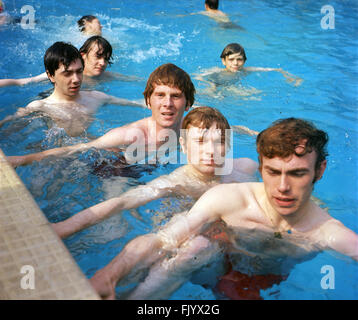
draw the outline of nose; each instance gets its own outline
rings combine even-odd
[[[207,139],[209,140],[205,142],[204,147],[204,151],[206,155],[212,156],[214,155],[215,147],[214,143],[211,139]]]
[[[278,188],[279,192],[283,193],[287,193],[290,189],[289,178],[284,174],[282,174],[280,178],[279,188],[278,186]]]
[[[80,83],[82,80],[82,73],[78,73],[74,72],[72,78],[72,82],[76,84]]]
[[[173,98],[169,95],[165,95],[165,97],[163,99],[163,105],[166,106],[172,106],[173,104]]]
[[[104,66],[105,64],[105,60],[103,57],[98,59],[98,63],[100,66]]]

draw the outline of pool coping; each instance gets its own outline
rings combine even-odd
[[[96,300],[100,298],[62,241],[52,228],[49,222],[13,168],[7,161],[5,156],[0,148],[0,300]]]

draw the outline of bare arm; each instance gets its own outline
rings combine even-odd
[[[101,99],[102,103],[105,104],[112,104],[126,106],[134,106],[138,107],[147,108],[146,104],[145,103],[143,98],[142,101],[138,102],[125,99],[109,95],[102,92],[96,91],[91,92],[97,96],[95,97]]]
[[[244,67],[245,71],[252,72],[266,72],[275,71],[281,73],[288,82],[293,83],[294,86],[300,86],[303,81],[303,79],[292,74],[286,71],[281,68],[272,68],[254,67]]]
[[[102,220],[120,212],[123,210],[133,209],[141,206],[149,202],[169,195],[172,191],[174,186],[165,175],[154,180],[146,185],[137,187],[130,190],[117,197],[108,200],[86,209],[63,221],[52,225],[56,232],[61,238],[65,238],[87,227],[95,224]]]
[[[248,128],[248,127],[240,125],[234,125],[230,127],[234,130],[232,131],[234,131],[241,134],[247,134],[252,136],[256,136],[260,133],[259,132]]]
[[[15,85],[20,86],[25,85],[31,83],[35,83],[44,81],[48,80],[47,74],[45,73],[43,73],[37,76],[25,78],[17,79],[0,79],[0,87],[10,86],[14,86]]]
[[[326,225],[323,229],[328,249],[331,249],[338,252],[350,257],[357,261],[358,261],[358,235],[354,232],[343,225],[343,224],[336,220],[326,223]]]

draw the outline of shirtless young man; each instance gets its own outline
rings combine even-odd
[[[85,151],[91,148],[102,149],[107,149],[123,147],[124,148],[135,145],[145,151],[142,156],[146,156],[149,152],[158,150],[160,146],[171,143],[165,140],[175,135],[175,144],[177,144],[183,114],[193,105],[194,101],[195,88],[188,74],[183,70],[171,63],[160,66],[154,70],[148,79],[144,94],[145,101],[148,107],[152,112],[151,116],[129,124],[111,130],[104,135],[88,143],[84,143],[65,147],[52,149],[38,153],[19,156],[8,157],[8,159],[13,166],[25,165],[35,161],[40,161],[45,158],[51,156],[69,156],[75,153]],[[126,153],[125,156],[131,155]]]
[[[225,67],[224,69],[216,67],[212,68],[208,70],[203,73],[196,75],[195,79],[208,83],[210,86],[210,91],[214,93],[218,87],[235,82],[240,78],[237,77],[241,74],[246,74],[252,72],[266,72],[275,71],[281,73],[287,80],[289,82],[294,84],[294,86],[298,86],[302,83],[302,79],[291,74],[281,68],[246,67],[244,67],[247,59],[244,48],[240,44],[236,43],[229,43],[223,50],[220,56],[222,63]]]
[[[54,91],[50,96],[44,99],[33,101],[24,108],[20,108],[15,114],[6,117],[0,121],[0,126],[9,121],[26,116],[32,113],[37,112],[43,113],[49,116],[55,122],[58,127],[64,128],[67,134],[71,136],[77,136],[81,134],[85,131],[92,121],[92,117],[100,106],[107,104],[113,104],[131,106],[145,107],[146,105],[120,98],[114,97],[98,91],[80,91],[83,75],[84,64],[80,53],[75,47],[69,44],[61,42],[56,42],[45,52],[44,62],[47,75],[54,86]]]
[[[229,256],[233,269],[260,275],[270,274],[287,275],[296,263],[309,259],[315,254],[323,250],[333,250],[348,256],[358,261],[358,235],[333,218],[310,199],[315,183],[321,179],[326,167],[326,154],[325,146],[328,140],[327,133],[317,129],[310,123],[300,119],[290,118],[275,122],[272,126],[261,132],[257,138],[257,145],[262,183],[244,183],[222,184],[209,189],[196,203],[187,214],[177,215],[159,232],[138,237],[128,243],[117,257],[95,274],[91,280],[92,284],[103,298],[114,298],[114,289],[117,282],[137,267],[150,267],[155,263],[146,280],[131,297],[138,298],[150,297],[159,298],[158,293],[162,289],[168,295],[187,279],[189,275],[212,259],[213,254],[220,251],[208,232],[202,236],[207,226],[221,220],[226,232],[224,250]],[[144,293],[137,292],[140,288]]]
[[[225,23],[230,22],[230,21],[227,15],[222,11],[218,9],[219,5],[219,0],[205,0],[205,11],[198,12],[201,13],[199,14],[205,15],[219,22],[221,22]]]
[[[106,39],[100,36],[92,36],[86,40],[79,50],[84,62],[83,79],[83,84],[92,84],[98,81],[106,80],[137,81],[141,79],[137,77],[124,75],[119,73],[106,71],[108,65],[111,65],[112,53],[112,46]],[[33,77],[14,79],[0,79],[0,87],[11,86],[21,86],[33,83],[41,82],[49,80],[47,73],[46,72]]]
[[[223,161],[215,161],[216,158],[224,158],[230,142],[226,140],[226,134],[230,127],[226,119],[218,110],[208,107],[199,107],[189,112],[183,120],[181,132],[180,143],[183,151],[187,156],[188,163],[169,174],[160,177],[144,185],[131,189],[117,197],[108,200],[86,209],[63,221],[52,225],[59,236],[65,238],[112,215],[122,211],[136,208],[156,199],[181,195],[191,197],[196,200],[208,189],[220,183],[254,181],[254,174],[258,167],[256,162],[248,158],[226,159],[233,162],[231,172],[226,175],[219,175],[218,169],[224,166]]]

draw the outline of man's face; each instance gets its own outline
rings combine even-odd
[[[266,195],[271,206],[275,209],[277,213],[283,216],[288,216],[297,212],[307,204],[310,198],[313,188],[313,183],[315,176],[317,180],[321,178],[325,169],[326,161],[323,161],[320,169],[316,173],[315,166],[317,155],[315,151],[310,152],[301,157],[293,155],[285,159],[277,157],[271,159],[264,157],[262,159],[261,173],[265,188]]]
[[[245,63],[244,57],[239,53],[235,53],[227,56],[224,58],[222,58],[222,62],[226,68],[227,71],[232,72],[237,72],[242,69]]]
[[[197,171],[204,175],[211,176],[215,175],[215,169],[221,168],[224,163],[225,153],[225,143],[222,137],[222,133],[220,129],[216,129],[218,124],[214,123],[209,129],[191,126],[189,126],[186,132],[185,141],[181,136],[180,141],[183,150],[187,155],[188,164],[192,165]]]
[[[94,35],[101,36],[102,34],[102,26],[99,21],[98,19],[93,19],[91,22],[87,21],[86,20],[85,27],[85,33],[88,35]]]
[[[59,68],[55,72],[54,76],[48,75],[51,82],[53,82],[55,86],[55,90],[62,95],[69,97],[76,97],[79,93],[82,81],[83,75],[83,66],[81,61],[82,60],[78,59],[73,62],[66,68],[61,62]]]
[[[84,60],[85,68],[84,72],[86,76],[93,77],[99,76],[105,71],[108,64],[108,60],[104,59],[106,58],[101,55],[103,49],[99,47],[97,43],[93,43],[89,50],[86,54],[82,54],[82,56]]]
[[[156,85],[153,92],[147,101],[147,105],[152,111],[152,118],[156,121],[157,125],[161,126],[163,128],[170,128],[174,129],[180,125],[185,110],[189,109],[185,95],[181,90],[175,87],[170,87],[166,85]]]

